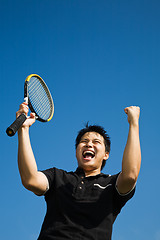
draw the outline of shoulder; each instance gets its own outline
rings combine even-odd
[[[41,171],[41,172],[45,174],[48,179],[48,180],[50,184],[50,186],[53,182],[53,181],[57,180],[57,181],[59,180],[60,182],[60,179],[64,179],[72,177],[75,173],[72,171],[69,172],[65,170],[54,167],[52,168],[51,168]]]
[[[53,167],[45,170],[42,170],[43,173],[47,175],[61,174],[66,174],[71,173],[73,172],[68,172],[62,169],[56,168],[57,167]]]
[[[110,180],[110,181],[114,183],[115,181],[115,184],[120,173],[114,174],[115,175],[101,173],[100,176],[104,179]]]

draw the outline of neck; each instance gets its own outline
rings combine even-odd
[[[83,169],[85,173],[86,178],[87,177],[90,176],[94,176],[100,174],[101,172],[101,170],[99,169],[89,170]]]

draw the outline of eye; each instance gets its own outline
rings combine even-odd
[[[100,144],[102,143],[100,142],[102,141],[96,140],[93,142]]]
[[[86,140],[81,140],[80,143],[86,143],[88,141]]]

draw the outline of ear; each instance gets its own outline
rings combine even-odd
[[[107,160],[109,157],[109,152],[105,152],[105,156],[104,156],[103,160]]]

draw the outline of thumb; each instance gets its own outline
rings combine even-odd
[[[128,114],[128,109],[127,106],[124,110],[125,113]]]
[[[30,115],[31,118],[35,118],[35,113],[31,112]]]

